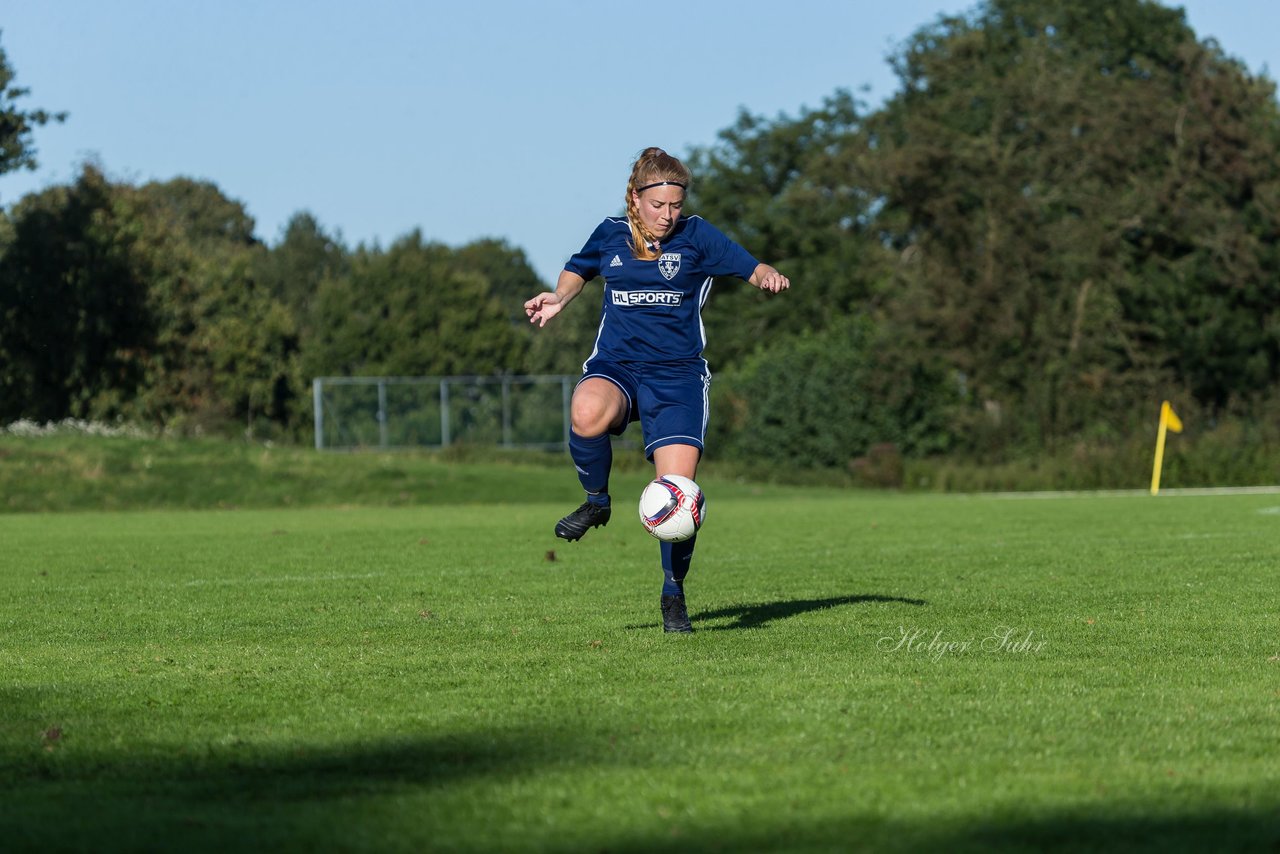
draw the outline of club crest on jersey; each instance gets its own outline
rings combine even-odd
[[[680,267],[681,257],[680,253],[663,253],[658,262],[658,269],[665,279],[669,281],[673,279],[679,271]]]

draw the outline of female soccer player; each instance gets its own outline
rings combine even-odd
[[[588,500],[556,525],[555,536],[574,542],[589,529],[607,524],[611,514],[608,483],[612,460],[610,436],[621,434],[630,422],[640,420],[646,457],[655,464],[656,475],[677,474],[694,479],[703,447],[708,414],[709,369],[702,355],[706,337],[700,314],[715,276],[733,275],[775,295],[791,285],[775,268],[758,261],[701,217],[682,215],[691,175],[682,162],[658,148],[646,148],[634,162],[626,190],[626,218],[606,217],[561,273],[554,293],[541,293],[525,303],[526,316],[541,327],[563,310],[596,275],[604,276],[604,297],[598,334],[572,398],[570,452]],[[660,602],[665,632],[692,632],[684,597],[684,585],[697,537],[684,542],[660,544],[664,581]]]

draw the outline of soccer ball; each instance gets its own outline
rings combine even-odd
[[[696,534],[705,519],[705,497],[697,484],[691,479],[679,475],[669,474],[657,478],[647,485],[640,496],[639,515],[644,528],[658,540],[674,543],[686,541]]]

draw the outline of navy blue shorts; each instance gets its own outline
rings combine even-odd
[[[611,431],[615,435],[622,434],[630,422],[640,421],[646,458],[652,461],[654,451],[663,446],[679,444],[695,446],[702,452],[709,413],[709,389],[711,378],[704,361],[668,363],[624,363],[593,359],[584,364],[583,380],[594,377],[601,377],[615,384],[626,397],[627,413],[621,425]]]

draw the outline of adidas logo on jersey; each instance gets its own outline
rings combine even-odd
[[[610,268],[623,266],[623,263],[618,255],[615,255],[609,265]]]

